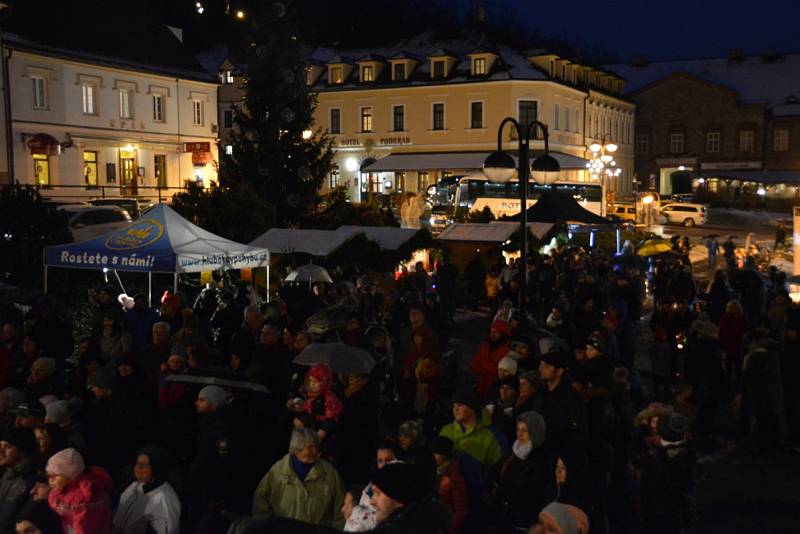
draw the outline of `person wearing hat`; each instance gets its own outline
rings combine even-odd
[[[469,500],[465,482],[461,474],[459,460],[453,458],[453,442],[446,437],[438,436],[428,444],[428,449],[432,454],[436,463],[437,479],[437,490],[440,501],[450,514],[453,522],[450,532],[459,533],[469,514]]]
[[[588,433],[587,413],[585,405],[574,388],[564,379],[567,367],[567,357],[563,350],[558,347],[551,351],[542,355],[539,367],[539,376],[545,386],[541,396],[541,406],[539,412],[545,419],[547,432],[546,443],[551,452],[573,451],[577,454],[584,454],[587,445]]]
[[[589,520],[585,513],[580,509],[572,505],[555,502],[551,502],[539,512],[537,522],[530,529],[531,534],[589,534]]]
[[[150,530],[158,534],[178,534],[180,527],[181,504],[177,494],[167,480],[170,466],[169,453],[161,447],[153,445],[144,447],[137,456],[134,471],[135,481],[130,484],[121,495],[119,505],[114,516],[114,531],[126,534],[136,534]]]
[[[500,434],[506,438],[507,443],[511,443],[515,434],[515,411],[516,403],[519,397],[520,380],[516,375],[512,375],[501,378],[497,385],[497,392],[496,397],[492,397],[486,407],[490,414],[492,427],[497,430]]]
[[[510,350],[509,340],[510,336],[510,330],[508,324],[502,321],[494,321],[491,325],[487,337],[481,344],[477,352],[469,364],[470,371],[477,376],[477,390],[481,399],[486,399],[490,386],[497,381],[499,363]]]
[[[124,319],[120,312],[108,310],[104,315],[103,320],[103,330],[99,342],[100,349],[103,359],[107,362],[112,361],[124,353],[130,353],[132,346],[130,335],[124,328]]]
[[[451,519],[448,513],[439,502],[437,497],[424,491],[424,475],[412,464],[398,462],[386,465],[376,473],[372,480],[373,492],[371,503],[376,510],[378,526],[370,532],[377,534],[407,532],[430,534],[443,532],[451,526]]]
[[[288,453],[271,467],[256,488],[252,503],[252,512],[254,516],[268,516],[291,519],[325,527],[333,527],[341,529],[345,524],[341,511],[344,499],[344,490],[343,483],[335,467],[325,460],[320,458],[320,439],[315,431],[305,428],[293,429],[290,440]]]
[[[134,306],[125,312],[125,324],[130,335],[133,350],[137,351],[149,343],[151,339],[151,331],[153,326],[158,320],[158,312],[153,308],[148,307],[147,295],[144,293],[137,293],[133,298]]]
[[[15,416],[14,425],[18,427],[23,427],[32,429],[43,424],[46,414],[44,406],[37,400],[32,400],[34,401],[21,403],[13,409],[8,411]]]
[[[517,416],[516,437],[512,449],[501,467],[498,481],[497,500],[501,523],[508,528],[516,529],[529,527],[535,520],[537,512],[542,508],[555,491],[552,474],[552,456],[544,448],[546,426],[544,418],[536,411],[528,411]]]
[[[68,448],[56,453],[48,460],[46,470],[51,491],[48,496],[50,507],[60,516],[63,530],[76,534],[107,534],[111,532],[112,524],[112,517],[110,505],[110,497],[112,489],[112,481],[107,471],[100,467],[94,466],[87,467],[81,454],[76,449]]]
[[[6,532],[13,531],[17,513],[21,510],[27,499],[28,495],[34,484],[35,467],[33,459],[37,449],[34,433],[31,429],[22,427],[13,427],[4,431],[0,437],[0,466],[4,471],[0,480],[0,532]]]
[[[486,520],[485,504],[481,500],[481,495],[489,486],[492,474],[503,458],[503,451],[497,437],[484,423],[484,406],[477,394],[472,391],[464,391],[456,394],[453,400],[453,411],[454,421],[443,427],[439,435],[452,440],[454,457],[459,459],[470,499],[470,507],[473,519],[480,522]]]
[[[60,395],[62,388],[56,375],[57,371],[57,363],[54,358],[40,357],[33,362],[23,393],[29,399],[38,399],[46,395]]]
[[[528,335],[518,335],[513,338],[511,342],[511,350],[508,355],[512,357],[516,360],[518,367],[518,373],[521,374],[524,372],[537,369],[538,363],[534,351],[531,350],[532,345],[532,341]]]

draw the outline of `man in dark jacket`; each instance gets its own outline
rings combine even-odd
[[[250,305],[244,309],[244,319],[239,329],[233,334],[230,344],[230,353],[239,355],[240,357],[254,354],[258,345],[263,323],[263,316],[258,306]]]
[[[756,416],[758,431],[758,444],[759,452],[763,454],[773,454],[778,446],[780,427],[780,418],[783,408],[783,396],[780,363],[780,346],[771,336],[769,326],[765,323],[756,327],[753,336],[753,341],[743,363],[743,382],[747,390],[750,406]]]
[[[13,427],[6,430],[0,439],[0,467],[5,470],[0,478],[0,533],[13,532],[17,515],[27,500],[34,483],[34,474],[35,468],[32,456],[36,450],[36,441],[32,430],[25,428]]]
[[[132,347],[135,352],[149,343],[151,339],[152,326],[158,321],[158,314],[155,309],[148,308],[147,303],[147,297],[144,293],[140,293],[134,296],[134,307],[125,312],[126,324],[131,337]]]
[[[550,352],[542,355],[539,370],[541,380],[545,382],[546,387],[542,394],[542,404],[541,413],[545,420],[547,433],[545,442],[552,453],[566,451],[584,457],[587,445],[588,426],[586,409],[583,402],[571,385],[565,381],[566,364],[566,356],[561,349],[555,348]]]
[[[170,334],[171,330],[169,324],[163,321],[158,321],[152,327],[152,342],[146,345],[139,350],[137,354],[137,360],[143,375],[151,386],[156,387],[158,382],[161,363],[166,363],[171,354],[170,339]]]

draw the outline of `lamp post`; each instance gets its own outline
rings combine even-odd
[[[603,135],[600,143],[596,142],[592,143],[588,148],[592,153],[591,161],[585,165],[593,179],[599,181],[602,186],[604,181],[607,188],[611,180],[621,174],[622,170],[616,166],[616,162],[612,154],[617,151],[618,147],[615,143],[605,141],[611,135]]]
[[[543,185],[550,185],[557,180],[560,166],[557,160],[549,155],[549,136],[547,126],[540,121],[536,120],[525,126],[525,132],[518,121],[511,117],[507,117],[499,124],[497,150],[489,155],[486,159],[483,166],[483,173],[490,182],[504,184],[510,182],[516,172],[518,176],[520,195],[520,223],[521,243],[520,252],[523,268],[523,274],[521,278],[519,296],[520,323],[523,328],[526,322],[527,309],[526,304],[528,271],[527,266],[527,198],[529,179],[532,170],[534,182]],[[502,134],[506,123],[511,123],[517,131],[519,140],[518,149],[518,168],[512,157],[502,149]],[[530,164],[529,147],[531,135],[535,133],[537,127],[541,130],[544,141],[544,154],[538,157]]]

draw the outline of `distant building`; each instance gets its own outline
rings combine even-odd
[[[656,188],[663,194],[696,192],[700,197],[728,201],[761,197],[788,198],[797,197],[800,187],[800,54],[768,54],[760,56],[748,56],[735,52],[725,58],[610,65],[608,69],[618,73],[628,81],[626,95],[638,105],[635,133],[636,171],[642,188]]]
[[[2,106],[4,127],[0,129],[0,175],[5,183],[12,180],[41,187],[43,196],[65,200],[80,200],[98,196],[134,196],[149,200],[168,199],[190,181],[207,185],[216,179],[217,145],[217,84],[183,48],[179,31],[153,24],[147,16],[135,14],[111,1],[101,12],[88,14],[69,5],[50,4],[58,12],[40,13],[35,2],[16,2],[3,25],[2,44],[7,62],[7,76],[3,76],[11,106]]]
[[[510,115],[523,122],[537,118],[549,127],[551,152],[560,153],[563,180],[589,181],[585,159],[592,156],[586,147],[596,141],[612,141],[620,147],[614,156],[623,172],[606,187],[624,197],[633,191],[633,141],[635,106],[622,96],[625,81],[617,75],[540,50],[520,52],[501,44],[490,43],[480,35],[445,41],[434,41],[429,34],[422,34],[390,47],[359,50],[316,49],[310,54],[306,80],[318,99],[313,125],[332,137],[335,152],[334,167],[323,189],[345,185],[352,199],[359,200],[368,193],[418,192],[450,175],[478,172],[486,154],[497,148],[497,130],[502,119]],[[226,146],[227,121],[225,113],[243,99],[245,73],[240,63],[222,49],[197,56],[208,72],[222,80],[219,103],[222,147]],[[508,131],[503,136],[503,148],[512,153],[517,147],[516,136]],[[542,151],[544,141],[538,140],[532,143],[533,151]]]

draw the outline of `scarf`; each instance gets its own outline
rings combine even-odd
[[[523,444],[519,440],[515,440],[512,446],[513,453],[521,460],[525,460],[529,456],[533,449],[533,444],[530,440]]]

